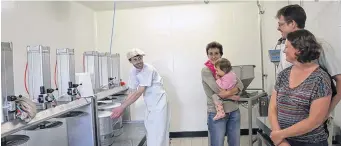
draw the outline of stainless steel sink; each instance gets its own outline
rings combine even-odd
[[[1,146],[15,146],[20,145],[26,143],[29,139],[29,137],[25,135],[10,135],[8,136],[7,136],[3,138],[1,138]]]
[[[69,112],[55,118],[63,118],[78,117],[83,116],[87,114],[86,112],[78,111],[73,111]]]
[[[25,129],[25,130],[32,131],[38,130],[51,128],[55,128],[59,127],[64,123],[60,121],[45,121],[43,122],[42,122],[36,125],[34,125],[30,127]]]

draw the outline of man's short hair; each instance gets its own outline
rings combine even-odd
[[[282,15],[287,23],[292,23],[290,22],[295,21],[298,27],[298,28],[302,29],[305,28],[305,23],[307,18],[306,15],[305,10],[299,5],[295,4],[293,5],[289,5],[284,7],[279,10],[278,11],[276,17],[279,19]]]

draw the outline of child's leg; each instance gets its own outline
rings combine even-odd
[[[217,95],[213,95],[213,99],[215,106],[217,112],[216,115],[213,119],[214,120],[218,120],[225,117],[226,116],[224,111],[223,104],[219,97]]]

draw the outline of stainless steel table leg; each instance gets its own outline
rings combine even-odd
[[[257,136],[258,146],[262,146],[262,140],[261,136],[257,131]]]
[[[211,146],[210,137],[210,132],[208,130],[208,146]]]
[[[252,101],[250,98],[248,101],[248,116],[249,130],[249,145],[252,146],[253,145],[252,136]]]

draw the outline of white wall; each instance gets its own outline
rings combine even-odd
[[[82,53],[87,50],[93,50],[95,46],[94,12],[85,6],[72,2],[18,2],[2,1],[1,18],[1,41],[9,41],[13,42],[14,64],[14,77],[15,93],[16,95],[21,94],[25,96],[27,95],[24,87],[24,75],[25,65],[27,61],[26,46],[29,45],[46,45],[51,47],[51,75],[53,78],[54,72],[54,67],[56,60],[56,48],[74,48],[75,52],[76,72],[82,72]],[[65,118],[61,120],[65,123],[61,127],[57,128],[37,131],[21,131],[17,134],[25,134],[30,136],[30,140],[22,145],[49,145],[54,146],[67,145]],[[51,87],[55,88],[53,81],[51,79]],[[47,141],[41,141],[41,139],[45,139]]]
[[[168,93],[172,111],[171,131],[194,131],[207,130],[206,121],[206,98],[201,86],[200,70],[206,60],[205,45],[211,41],[216,40],[224,45],[224,56],[231,60],[233,65],[252,64],[257,66],[255,72],[256,77],[250,88],[261,88],[260,52],[264,54],[265,72],[268,76],[265,82],[265,88],[270,92],[274,82],[274,73],[273,64],[268,61],[267,50],[273,47],[280,35],[277,31],[277,21],[274,17],[278,9],[285,6],[288,2],[262,2],[265,10],[263,25],[263,36],[264,52],[260,51],[258,19],[258,9],[255,2],[246,3],[218,3],[159,7],[119,10],[116,12],[115,27],[112,53],[121,53],[121,72],[123,80],[127,81],[130,68],[132,67],[125,58],[125,54],[131,47],[139,47],[147,53],[145,60],[156,67],[165,80],[165,86]],[[2,2],[2,10],[1,41],[12,41],[14,46],[15,61],[14,66],[15,93],[26,95],[24,88],[23,79],[26,60],[26,46],[39,44],[48,45],[52,48],[51,53],[51,67],[52,77],[55,58],[55,49],[62,47],[76,48],[76,72],[82,72],[82,52],[96,48],[103,52],[109,50],[112,20],[112,11],[94,13],[92,10],[73,2]],[[339,12],[340,6],[339,2],[304,2],[303,6],[308,14],[307,27],[318,37],[322,37],[329,42],[335,48],[340,48],[340,37],[335,30],[339,24],[341,16],[334,15]],[[142,120],[144,113],[144,105],[141,97],[132,107],[132,120]],[[246,110],[242,107],[242,128],[247,128]]]
[[[205,47],[208,42],[215,40],[223,44],[224,48],[224,56],[231,60],[233,65],[253,64],[257,66],[255,72],[256,78],[249,88],[261,88],[261,75],[260,64],[261,66],[258,19],[258,9],[255,2],[249,2],[247,3],[220,3],[172,6],[130,9],[116,11],[115,25],[113,43],[113,52],[122,54],[121,61],[121,72],[123,80],[127,82],[129,69],[132,67],[126,59],[125,54],[131,47],[138,47],[144,50],[147,54],[145,61],[154,65],[165,79],[165,87],[168,92],[172,110],[171,131],[194,131],[207,130],[206,121],[206,102],[205,95],[202,89],[200,74],[200,70],[203,66],[203,62],[207,59],[205,52]],[[333,35],[334,29],[340,17],[335,15],[339,6],[336,2],[304,2],[303,5],[308,15],[307,26],[317,37],[322,37],[337,47],[337,43],[340,37]],[[267,50],[272,48],[280,36],[277,30],[277,21],[275,17],[277,10],[289,3],[287,2],[262,2],[265,11],[263,23],[264,65],[265,72],[268,76],[265,81],[265,89],[270,92],[274,82],[274,69],[273,64],[269,62]],[[112,11],[96,12],[97,22],[97,37],[98,47],[100,51],[109,51],[111,30],[113,13]],[[143,120],[144,106],[141,98],[132,107],[132,120]],[[242,128],[247,128],[246,110],[242,108]],[[256,116],[256,108],[253,115]],[[327,6],[331,6],[327,10]]]
[[[25,66],[27,59],[26,46],[31,45],[45,45],[51,47],[51,77],[54,77],[54,68],[56,60],[56,48],[74,48],[75,52],[76,72],[82,72],[82,53],[87,50],[93,50],[95,47],[94,11],[80,4],[73,2],[26,2],[2,1],[1,24],[1,41],[13,41],[14,59],[14,77],[15,93],[17,94],[27,95],[24,86],[24,76]],[[51,87],[55,88],[53,81],[51,79]]]
[[[206,44],[215,40],[220,42],[224,47],[224,56],[230,59],[233,65],[256,65],[256,78],[250,87],[261,88],[260,69],[260,49],[257,20],[257,6],[253,3],[222,3],[206,5],[190,5],[146,8],[123,10],[117,10],[113,43],[113,52],[122,53],[122,65],[121,69],[123,80],[127,81],[129,71],[132,67],[125,57],[126,52],[133,47],[138,47],[145,51],[147,55],[145,61],[155,66],[163,77],[165,82],[165,87],[168,93],[172,110],[171,127],[171,131],[191,131],[206,130],[206,99],[201,82],[200,72],[203,65],[207,58],[205,50]],[[98,31],[98,47],[100,51],[109,51],[112,17],[113,12],[97,12]],[[144,107],[142,99],[132,106],[132,120],[142,120],[144,117]],[[246,9],[250,11],[243,11]]]

